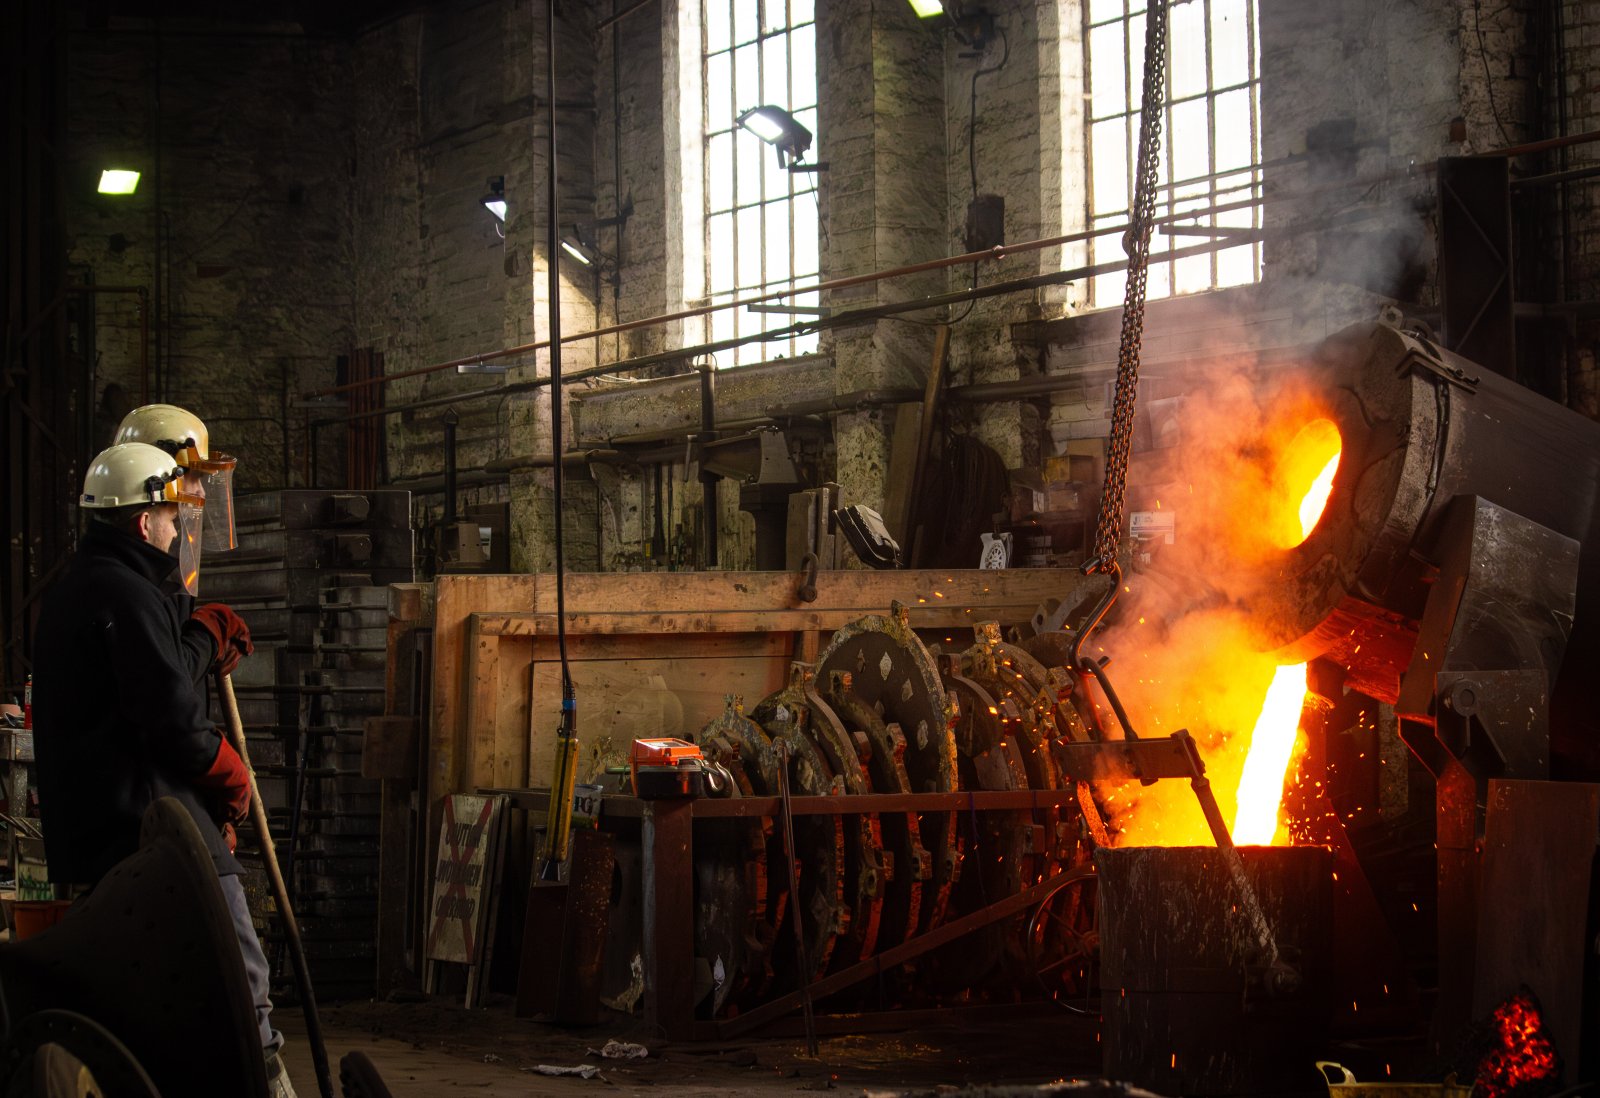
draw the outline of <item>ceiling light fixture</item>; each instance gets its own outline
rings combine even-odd
[[[941,0],[909,0],[912,8],[917,17],[925,19],[944,14],[944,6]]]
[[[126,195],[135,193],[140,176],[140,172],[128,169],[104,169],[101,173],[98,190],[101,194]]]
[[[770,105],[763,105],[743,111],[736,119],[736,126],[745,129],[777,149],[780,168],[786,168],[791,172],[812,172],[826,170],[827,164],[821,163],[808,165],[803,163],[804,154],[812,146],[813,134],[786,109]]]

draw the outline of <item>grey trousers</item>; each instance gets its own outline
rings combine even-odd
[[[283,1043],[282,1035],[270,1025],[270,1015],[273,1008],[269,998],[270,982],[269,966],[252,922],[245,893],[239,875],[229,874],[219,878],[238,938],[251,995],[253,999],[264,1052],[269,1056],[276,1052]]]

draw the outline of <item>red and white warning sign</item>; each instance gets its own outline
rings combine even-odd
[[[489,879],[495,860],[501,814],[505,803],[505,797],[460,794],[445,797],[443,821],[434,874],[430,926],[425,949],[427,959],[475,965],[481,963],[485,922],[491,900]]]

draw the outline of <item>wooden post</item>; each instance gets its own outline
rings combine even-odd
[[[644,919],[645,1023],[670,1040],[690,1039],[693,1029],[693,941],[692,800],[658,800],[645,803],[642,818]]]

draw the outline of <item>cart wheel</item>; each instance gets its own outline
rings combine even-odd
[[[392,1098],[391,1092],[383,1081],[375,1066],[364,1051],[352,1051],[340,1059],[339,1075],[343,1098]]]
[[[1047,998],[1063,1008],[1076,1013],[1094,1013],[1099,1009],[1098,996],[1099,942],[1097,923],[1097,877],[1091,868],[1084,868],[1068,876],[1038,904],[1029,922],[1027,938],[1031,967],[1039,986]]]
[[[159,1098],[157,1089],[133,1055],[108,1030],[86,1017],[62,1010],[45,1010],[26,1017],[14,1027],[0,1054],[0,1093],[21,1098],[101,1098],[104,1094],[134,1098]]]

